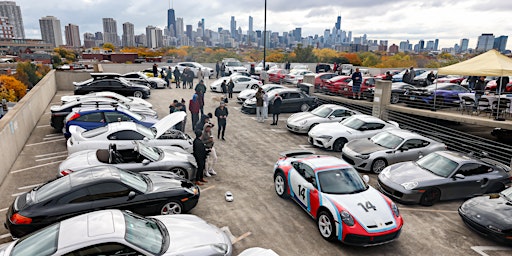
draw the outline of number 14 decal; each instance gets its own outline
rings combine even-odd
[[[358,203],[357,205],[361,206],[365,211],[365,212],[369,212],[369,209],[373,209],[374,211],[378,210],[376,208],[371,202],[367,201],[363,206],[363,203]]]
[[[305,198],[306,194],[305,196],[306,188],[304,186],[300,185],[298,185],[299,189],[299,196],[302,197],[303,200],[305,200]]]

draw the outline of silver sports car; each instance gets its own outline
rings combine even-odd
[[[194,178],[196,173],[197,164],[193,155],[177,147],[153,147],[147,146],[135,140],[133,149],[123,150],[117,150],[115,144],[111,144],[108,149],[88,150],[80,151],[69,155],[67,159],[62,162],[59,167],[59,175],[63,176],[71,172],[78,171],[90,167],[100,165],[113,165],[119,168],[137,172],[148,171],[168,171],[186,179]]]
[[[382,132],[369,139],[359,139],[350,141],[346,143],[342,150],[342,155],[343,159],[352,165],[358,170],[369,171],[376,173],[380,173],[386,166],[400,162],[417,160],[419,158],[432,152],[444,150],[447,148],[445,144],[431,139],[410,131],[395,129]]]
[[[467,198],[488,193],[498,192],[502,190],[511,182],[510,171],[510,167],[487,158],[481,158],[456,152],[448,151],[437,151],[426,156],[414,162],[408,162],[398,163],[387,167],[378,175],[378,182],[382,192],[396,200],[407,203],[419,203],[423,205],[432,205],[440,200],[446,200]]]
[[[287,129],[293,132],[300,133],[307,133],[315,126],[321,123],[326,123],[339,122],[351,116],[357,114],[361,114],[358,112],[350,109],[339,105],[331,104],[324,104],[309,112],[303,112],[292,114],[287,120]]]

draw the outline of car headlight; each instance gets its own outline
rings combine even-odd
[[[493,231],[500,233],[502,232],[502,229],[499,228],[492,225],[488,225],[488,228]]]
[[[417,187],[418,186],[418,182],[414,182],[416,181],[412,182],[406,182],[401,184],[401,186],[402,186],[407,190],[411,190]]]
[[[228,245],[223,243],[219,243],[217,244],[212,244],[212,247],[217,251],[222,254],[226,254],[228,251]]]
[[[350,214],[346,211],[342,211],[341,214],[340,213],[343,223],[344,223],[349,226],[353,226],[355,224],[354,220]]]
[[[307,124],[308,121],[306,120],[304,120],[298,124],[303,125]]]
[[[193,188],[184,188],[185,191],[191,194],[196,195],[198,194],[198,189],[195,187],[191,187]]]
[[[332,138],[332,136],[324,135],[322,135],[317,138],[322,139],[331,140]]]
[[[391,207],[391,208],[393,212],[396,217],[399,217],[399,212],[398,208],[395,203],[392,202]]]
[[[356,157],[363,159],[367,159],[371,156],[368,154],[364,154],[362,155],[356,155]]]

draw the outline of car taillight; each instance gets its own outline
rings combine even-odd
[[[73,114],[70,118],[69,121],[76,119],[80,117],[80,114],[78,113]]]
[[[10,221],[14,224],[30,224],[32,221],[32,219],[21,215],[21,214],[16,213],[11,216]]]
[[[75,172],[73,170],[67,169],[65,170],[63,170],[59,173],[63,176],[65,176],[69,174]]]

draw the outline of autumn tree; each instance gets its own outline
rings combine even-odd
[[[367,67],[373,67],[380,63],[380,57],[375,54],[376,53],[368,52],[364,52],[359,54],[359,57],[362,61],[362,66]]]
[[[24,84],[12,76],[6,75],[0,75],[0,99],[4,99],[4,98],[8,101],[18,101],[24,96],[25,96],[27,88]]]
[[[294,62],[303,63],[312,63],[317,62],[317,58],[313,53],[313,46],[310,45],[304,48],[302,44],[298,44],[296,48],[294,49],[295,57],[293,60]]]
[[[104,43],[102,47],[105,49],[113,51],[115,50],[115,46],[111,43],[109,42],[105,42],[107,43]]]
[[[54,51],[60,58],[64,58],[70,62],[74,62],[77,58],[78,54],[72,50],[69,50],[61,47],[59,48],[55,48]]]
[[[16,69],[16,73],[14,76],[17,80],[22,82],[26,87],[31,88],[39,82],[50,70],[50,68],[46,66],[38,64],[38,65],[34,64],[30,62],[19,62]]]

